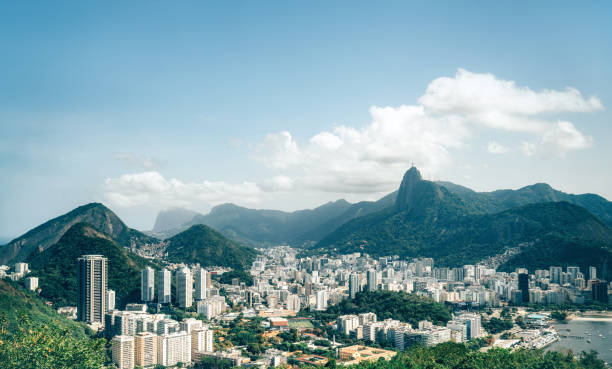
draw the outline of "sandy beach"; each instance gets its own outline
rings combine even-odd
[[[567,316],[567,320],[584,321],[601,321],[612,322],[612,311],[606,311],[602,312],[598,311],[588,311],[583,313],[572,313]]]

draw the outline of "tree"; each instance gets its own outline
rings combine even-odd
[[[5,328],[4,323],[0,324],[0,362],[3,369],[50,369],[61,368],[98,369],[102,367],[106,357],[103,339],[80,339],[73,337],[68,330],[49,324],[43,324],[35,325],[26,320],[15,331],[10,332]]]

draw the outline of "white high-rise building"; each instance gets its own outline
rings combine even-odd
[[[316,295],[316,310],[326,310],[327,308],[327,291],[325,290],[321,290],[323,291],[318,291]]]
[[[287,297],[287,310],[292,310],[290,311],[298,312],[300,311],[301,303],[299,295],[295,294],[289,294]]]
[[[106,306],[106,312],[109,312],[115,310],[115,291],[113,290],[107,290],[106,293],[106,302],[105,300]]]
[[[187,364],[191,362],[191,335],[184,331],[160,335],[158,338],[158,364],[166,366],[173,366],[180,362],[180,363]]]
[[[351,273],[349,279],[349,295],[351,299],[354,299],[358,291],[359,293],[360,291],[360,281],[359,274],[355,273]]]
[[[154,300],[154,293],[155,271],[150,267],[148,266],[142,270],[141,279],[141,300],[146,302],[150,302]]]
[[[171,302],[171,275],[170,271],[166,269],[163,269],[157,272],[157,288],[158,302],[164,304]]]
[[[135,337],[135,364],[141,367],[148,367],[157,364],[157,350],[158,338],[156,334],[149,332],[140,332]]]
[[[378,283],[378,278],[377,271],[375,270],[368,270],[367,275],[367,283],[368,291],[374,291],[377,289]]]
[[[37,277],[27,277],[25,281],[26,289],[30,290],[31,291],[35,291],[38,287],[38,283],[39,281]]]
[[[589,280],[595,280],[597,279],[597,275],[596,268],[597,267],[591,266],[588,268],[589,274],[588,276]]]
[[[195,300],[203,300],[207,298],[207,287],[208,272],[202,268],[198,268],[194,273],[195,285]]]
[[[190,270],[186,267],[183,267],[176,272],[176,277],[177,299],[178,305],[182,308],[187,308],[191,306],[193,302],[193,282]]]
[[[195,352],[213,352],[213,331],[205,328],[200,328],[192,331],[191,334],[192,340],[191,347],[192,353],[192,357],[194,357]]]
[[[98,324],[103,325],[106,308],[107,270],[107,259],[101,255],[84,255],[77,260],[77,320],[85,322],[89,324]]]
[[[19,262],[21,263],[16,263],[14,266],[15,273],[23,275],[29,273],[29,267],[27,263]]]
[[[112,360],[116,365],[118,369],[133,369],[135,364],[134,355],[134,337],[125,335],[118,335],[112,338]]]

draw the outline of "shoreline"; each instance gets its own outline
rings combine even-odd
[[[583,313],[571,313],[567,315],[566,320],[568,321],[572,320],[579,321],[599,321],[612,322],[612,311],[599,312],[601,311],[588,311]]]

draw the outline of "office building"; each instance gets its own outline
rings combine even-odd
[[[588,269],[589,273],[588,276],[589,280],[596,280],[597,278],[597,276],[596,267],[592,266],[591,265]]]
[[[135,362],[134,359],[134,337],[130,336],[122,335],[118,335],[112,338],[112,359],[118,369],[134,369]]]
[[[166,304],[171,302],[171,275],[170,271],[166,269],[163,269],[157,272],[157,294],[159,303]]]
[[[202,268],[198,268],[194,273],[195,285],[195,300],[202,300],[206,299],[207,295],[208,277],[208,272]]]
[[[520,273],[522,274],[518,274],[518,285],[520,292],[521,290],[522,298],[522,303],[529,303],[529,275],[524,273]]]
[[[141,275],[141,300],[145,302],[152,302],[154,299],[154,293],[155,271],[150,267],[148,266],[142,270]]]
[[[176,272],[177,304],[182,308],[187,308],[191,306],[193,302],[193,282],[191,272],[187,267],[183,267]]]
[[[134,355],[135,359],[135,365],[145,368],[144,367],[152,366],[157,364],[157,348],[158,338],[156,334],[149,332],[141,332],[135,335],[135,351]]]
[[[85,255],[77,259],[77,320],[91,324],[98,323],[102,326],[106,309],[107,269],[107,259],[100,255]]]

